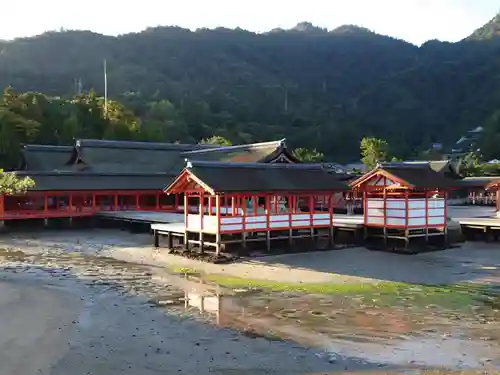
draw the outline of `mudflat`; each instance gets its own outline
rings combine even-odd
[[[112,230],[93,230],[91,231],[62,231],[56,232],[42,231],[35,234],[15,233],[0,238],[0,248],[38,253],[61,252],[74,252],[97,256],[105,256],[124,261],[162,267],[191,268],[207,274],[218,274],[253,279],[271,280],[281,282],[326,283],[364,283],[381,281],[379,280],[424,284],[444,284],[464,282],[487,283],[500,285],[500,250],[498,244],[475,242],[469,242],[444,251],[424,253],[411,256],[371,251],[360,247],[331,251],[262,257],[225,265],[212,264],[168,254],[166,249],[153,249],[151,236],[146,234],[132,234],[124,231]]]
[[[293,255],[273,256],[226,265],[214,265],[181,258],[152,248],[150,236],[111,230],[10,233],[0,238],[0,373],[5,374],[139,374],[191,373],[206,374],[308,374],[372,370],[376,373],[393,373],[439,367],[455,370],[467,369],[479,373],[500,368],[500,325],[497,305],[487,306],[480,302],[458,308],[438,306],[441,301],[420,303],[421,286],[415,287],[415,294],[387,295],[315,295],[281,292],[238,292],[190,281],[170,272],[168,267],[187,267],[213,274],[288,282],[351,283],[369,284],[386,281],[421,284],[470,283],[495,286],[499,284],[500,250],[494,244],[470,243],[446,251],[408,256],[369,251],[361,248]]]
[[[25,257],[19,252],[8,254],[4,252],[0,265],[0,367],[1,375],[50,375],[86,374],[99,375],[122,374],[137,375],[185,373],[208,374],[299,374],[311,372],[376,367],[355,359],[346,358],[334,363],[318,355],[318,351],[285,341],[270,341],[261,337],[248,337],[236,330],[220,328],[180,313],[176,307],[162,309],[145,298],[147,291],[161,299],[179,300],[179,291],[183,297],[184,292],[170,285],[152,285],[147,270],[138,266],[128,269],[126,265],[118,265],[89,258],[67,257],[62,265],[56,254],[46,259]]]

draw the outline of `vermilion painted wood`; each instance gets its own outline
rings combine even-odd
[[[447,213],[447,206],[446,202],[448,195],[447,190],[424,189],[420,189],[409,186],[403,181],[400,180],[383,170],[379,170],[367,174],[351,184],[355,192],[362,192],[363,196],[364,218],[364,226],[368,225],[374,227],[384,227],[390,229],[410,229],[421,228],[421,225],[408,225],[409,211],[409,200],[413,198],[420,198],[425,200],[425,216],[414,216],[411,218],[425,218],[425,228],[442,228],[443,224],[429,224],[429,218],[436,217],[443,217],[442,215],[429,215],[428,204],[431,195],[436,194],[445,201],[444,210],[444,218],[446,223]],[[383,212],[386,212],[388,198],[393,199],[402,199],[405,203],[405,208],[391,208],[391,210],[396,210],[406,211],[405,219],[405,225],[392,225],[387,223],[387,219],[396,217],[384,215],[370,215],[370,217],[378,217],[383,218],[383,224],[371,223],[368,224],[368,216],[367,218],[368,207],[367,203],[369,198],[374,198],[383,199]],[[388,180],[398,184],[387,184]],[[383,180],[383,184],[377,185]]]

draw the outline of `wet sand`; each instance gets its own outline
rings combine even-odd
[[[500,333],[498,316],[490,310],[451,311],[432,306],[415,306],[410,300],[382,307],[362,299],[283,294],[233,295],[214,299],[214,287],[189,281],[168,272],[165,266],[190,267],[221,274],[286,281],[319,282],[375,282],[381,279],[406,282],[431,283],[471,282],[497,284],[499,279],[500,251],[495,244],[469,243],[460,248],[414,256],[406,256],[355,249],[271,257],[228,265],[209,265],[152,250],[150,236],[110,230],[70,231],[11,234],[0,238],[0,357],[2,374],[63,374],[74,373],[107,374],[113,373],[136,374],[178,373],[221,374],[292,374],[325,373],[341,370],[400,369],[434,367],[500,369]],[[205,302],[204,313],[198,311],[201,295],[209,297]]]
[[[138,375],[183,373],[210,374],[301,374],[311,372],[375,367],[347,358],[333,364],[326,359],[316,355],[315,351],[286,342],[273,342],[260,338],[249,338],[234,330],[222,329],[153,307],[138,296],[133,296],[103,283],[94,283],[95,279],[80,280],[73,274],[34,267],[10,264],[5,271],[0,271],[0,361],[2,375],[23,375],[48,374],[53,375],[86,374],[99,375],[122,374]]]
[[[252,279],[271,280],[281,282],[325,283],[376,282],[380,280],[424,284],[446,284],[464,282],[472,282],[482,284],[500,284],[500,249],[497,244],[491,244],[476,242],[463,244],[455,248],[437,252],[424,253],[411,256],[372,251],[362,248],[350,248],[332,251],[273,256],[264,257],[223,265],[212,264],[168,254],[165,248],[153,249],[151,236],[146,234],[132,234],[124,231],[110,230],[94,230],[90,231],[42,231],[35,234],[12,234],[0,237],[0,248],[38,253],[57,252],[75,252],[110,257],[128,262],[147,264],[155,266],[177,268],[190,268],[204,273],[226,275]]]

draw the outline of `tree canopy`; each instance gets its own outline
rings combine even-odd
[[[387,161],[388,157],[388,145],[386,141],[380,139],[368,137],[364,137],[361,141],[360,147],[361,155],[361,160],[368,169],[372,169],[376,167],[377,163]]]
[[[324,161],[324,157],[323,153],[319,152],[315,149],[310,150],[305,148],[298,148],[294,150],[293,151],[293,156],[297,158],[299,160],[303,162],[310,163],[315,163],[322,162]]]
[[[5,172],[2,170],[0,170],[0,193],[8,195],[18,195],[26,193],[27,190],[35,185],[35,182],[29,177],[21,177],[17,176],[15,172]]]
[[[473,127],[484,125],[496,134],[494,115],[500,108],[500,88],[494,79],[500,72],[496,57],[500,46],[500,18],[496,17],[464,41],[453,43],[430,41],[420,47],[354,26],[345,26],[328,31],[304,22],[289,30],[276,29],[271,32],[258,34],[238,29],[201,29],[194,32],[176,27],[159,27],[114,37],[83,31],[48,32],[40,36],[0,42],[0,88],[13,87],[5,92],[0,107],[0,152],[2,160],[12,160],[18,144],[34,141],[55,144],[67,144],[73,136],[115,139],[132,139],[192,143],[217,135],[237,144],[286,138],[292,148],[316,149],[326,161],[349,162],[357,160],[360,140],[365,136],[388,140],[392,153],[402,158],[412,157],[429,148],[432,143],[442,143],[448,150],[460,136]],[[109,97],[107,114],[103,116],[103,59],[107,60]],[[500,148],[490,147],[492,157],[500,157]]]
[[[202,139],[200,143],[203,144],[215,145],[226,146],[230,146],[233,144],[229,140],[221,136],[214,136],[208,138]]]

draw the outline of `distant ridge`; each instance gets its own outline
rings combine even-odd
[[[500,36],[500,12],[488,22],[484,25],[473,32],[466,40],[482,40],[495,38]]]

